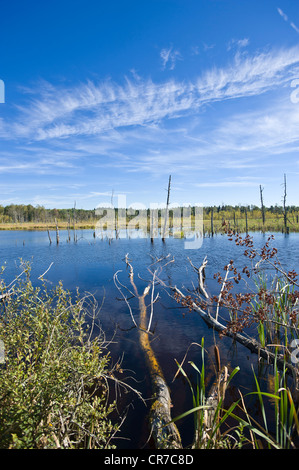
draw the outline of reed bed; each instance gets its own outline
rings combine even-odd
[[[245,220],[229,218],[226,221],[230,228],[240,233],[256,232],[269,233],[285,232],[284,223],[282,219],[272,218],[266,220],[264,225],[261,220],[262,219],[258,218],[250,218],[246,224]],[[4,222],[0,223],[0,230],[17,231],[44,231],[48,230],[55,231],[56,227],[55,221],[47,223],[45,222]],[[222,232],[223,219],[214,220],[212,228],[209,216],[204,216],[203,221],[203,232],[205,236],[211,236],[223,233]],[[170,236],[174,235],[177,239],[179,234],[182,239],[185,235],[184,228],[170,218]],[[98,221],[97,219],[86,221],[80,221],[76,222],[76,229],[79,230],[85,229],[94,230]],[[299,233],[299,223],[294,219],[292,223],[288,224],[288,233]],[[60,230],[74,229],[70,227],[67,221],[58,219],[57,222]],[[147,226],[147,232],[150,233],[150,219],[148,219]],[[163,220],[159,219],[158,228],[161,229],[163,224]],[[194,227],[194,217],[191,218],[191,227]],[[119,227],[120,229],[129,227]],[[138,223],[135,227],[138,228]]]
[[[243,395],[238,388],[239,398],[232,402],[226,399],[226,395],[229,390],[231,382],[236,386],[234,382],[241,368],[236,367],[229,373],[226,367],[219,368],[220,359],[216,357],[216,369],[214,382],[208,393],[206,383],[204,337],[200,344],[202,355],[201,367],[189,360],[191,367],[197,374],[196,386],[181,364],[177,363],[178,371],[185,379],[191,391],[193,407],[173,419],[172,422],[177,422],[192,414],[194,418],[194,439],[187,448],[196,449],[290,449],[298,448],[299,428],[297,392],[288,385],[286,370],[280,371],[275,362],[272,376],[272,390],[266,392],[262,390],[253,367],[252,370],[256,389]],[[248,404],[253,397],[256,397],[259,419],[250,416],[248,409]],[[217,345],[215,350],[219,356]]]

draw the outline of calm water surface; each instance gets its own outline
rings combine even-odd
[[[109,244],[107,240],[95,239],[91,230],[78,231],[78,242],[67,242],[67,232],[60,232],[60,244],[56,245],[54,232],[51,246],[46,232],[0,231],[0,263],[6,265],[5,276],[9,283],[20,271],[20,259],[32,262],[32,282],[36,285],[40,284],[38,277],[53,263],[46,276],[49,286],[62,279],[65,288],[74,292],[78,286],[81,293],[88,292],[92,293],[100,304],[104,300],[99,316],[100,321],[108,340],[114,338],[110,347],[112,358],[115,363],[121,356],[125,377],[131,376],[128,383],[143,393],[144,398],[150,398],[150,388],[146,366],[139,346],[137,329],[132,328],[133,324],[127,306],[120,300],[120,294],[114,285],[113,276],[118,270],[119,280],[130,288],[128,274],[124,260],[127,253],[134,268],[135,280],[140,292],[146,287],[150,275],[148,268],[154,259],[169,255],[175,260],[166,266],[161,276],[167,284],[191,289],[196,286],[197,278],[188,260],[188,256],[195,265],[199,266],[206,255],[208,259],[207,280],[211,293],[217,292],[217,286],[213,278],[214,273],[223,269],[230,259],[234,259],[236,263],[249,264],[242,255],[242,248],[237,247],[224,236],[217,236],[204,239],[201,248],[194,250],[184,250],[184,240],[169,238],[164,244],[157,238],[152,245],[149,239],[115,239]],[[173,417],[192,407],[188,386],[181,378],[173,379],[177,370],[175,359],[181,361],[191,343],[199,343],[204,336],[206,350],[207,386],[213,378],[213,356],[214,336],[212,330],[207,327],[196,313],[188,313],[172,300],[162,288],[157,285],[156,290],[161,296],[155,305],[153,323],[155,334],[152,345],[169,384],[173,401]],[[119,448],[150,448],[146,423],[147,408],[134,393],[123,394],[120,398],[123,407],[130,404],[127,418],[121,432],[122,438],[115,442]],[[239,345],[233,345],[231,340],[215,338],[220,349],[222,362],[232,367],[241,366],[235,384],[244,392],[254,389],[254,380],[252,372],[252,364],[265,378],[265,388],[267,384],[267,372],[269,365],[257,363],[257,358]],[[278,248],[279,258],[290,269],[299,270],[299,234],[275,234],[273,245]],[[195,344],[190,347],[184,369],[193,377],[193,370],[187,361],[192,360],[201,368],[201,352],[199,347]],[[179,424],[184,446],[190,444],[192,439],[192,416]],[[269,235],[255,233],[254,238],[256,246],[262,246]],[[133,312],[137,320],[138,311],[134,309]]]

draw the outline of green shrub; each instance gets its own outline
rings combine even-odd
[[[4,344],[5,357],[0,369],[0,448],[112,448],[111,439],[118,429],[117,425],[111,423],[110,416],[116,405],[109,397],[108,377],[113,374],[109,369],[109,354],[105,349],[103,332],[95,333],[97,306],[94,300],[89,296],[81,298],[78,293],[74,300],[69,292],[64,289],[61,283],[49,290],[43,281],[41,287],[34,287],[30,279],[30,267],[24,266],[25,281],[17,280],[9,295],[0,301],[0,339]],[[7,293],[7,287],[2,279],[0,286],[2,294]]]

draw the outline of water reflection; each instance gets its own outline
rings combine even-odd
[[[198,280],[188,260],[198,267],[206,256],[208,260],[206,274],[210,292],[217,291],[218,287],[212,275],[223,268],[230,259],[234,259],[237,267],[244,262],[243,250],[220,235],[203,239],[202,245],[197,249],[184,249],[185,240],[177,237],[169,237],[163,242],[159,237],[153,242],[136,231],[134,236],[118,236],[111,240],[95,237],[92,230],[78,231],[77,243],[69,242],[67,231],[60,231],[60,244],[50,243],[46,232],[0,232],[0,265],[6,264],[5,277],[10,282],[19,272],[19,259],[32,261],[32,281],[36,284],[40,283],[38,277],[53,263],[46,277],[48,283],[53,285],[62,279],[65,288],[74,291],[78,286],[82,293],[91,292],[97,299],[100,305],[104,301],[99,317],[108,339],[112,337],[114,342],[110,345],[113,361],[123,356],[123,369],[130,370],[132,384],[142,391],[145,397],[149,399],[148,377],[143,356],[140,352],[137,330],[133,328],[132,320],[126,304],[120,297],[113,281],[114,272],[119,271],[119,279],[125,285],[128,281],[128,272],[124,258],[128,254],[134,268],[136,284],[139,289],[147,287],[144,279],[149,279],[150,275],[148,268],[154,260],[171,255],[175,261],[166,265],[162,275],[166,284],[192,290]],[[213,379],[213,355],[214,337],[213,333],[194,312],[189,313],[170,298],[167,291],[161,288],[159,292],[160,297],[155,306],[152,325],[155,332],[154,340],[152,344],[171,390],[174,405],[173,416],[185,411],[190,405],[190,397],[188,388],[181,377],[172,382],[177,370],[175,359],[181,361],[191,343],[199,343],[204,335],[205,341],[208,379]],[[253,381],[251,366],[252,362],[257,366],[256,357],[240,346],[232,343],[231,339],[223,338],[220,342],[217,336],[217,343],[220,349],[222,362],[234,367],[238,365],[241,369],[238,375],[238,387],[244,390],[252,389]],[[131,440],[118,442],[118,446],[128,448],[147,446],[148,432],[144,423],[148,410],[136,397],[128,396],[123,398],[123,404],[134,401],[134,408],[130,411],[122,432]],[[299,270],[299,234],[275,234],[273,245],[277,247],[280,260],[290,269]],[[187,419],[181,424],[185,445],[191,442],[192,417]],[[189,349],[188,360],[192,360],[200,366],[201,362],[201,349],[195,344]],[[268,235],[255,233],[254,240],[256,246],[261,247],[267,239]],[[186,371],[192,375],[192,370],[186,361]],[[132,303],[135,315],[139,314]]]

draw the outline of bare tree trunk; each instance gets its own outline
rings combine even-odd
[[[59,233],[58,226],[56,218],[55,217],[56,232],[56,242],[58,246],[59,243]]]
[[[287,213],[286,198],[287,194],[286,185],[286,174],[284,174],[284,193],[283,200],[284,218],[284,227],[285,233],[289,233],[289,227],[287,225]]]
[[[68,222],[68,241],[69,243],[71,239],[70,232],[70,217],[69,215]]]
[[[205,404],[207,408],[204,412],[203,429],[202,428],[203,436],[203,442],[211,440],[211,436],[214,432],[215,427],[218,423],[217,422],[217,410],[221,398],[224,400],[228,380],[229,376],[228,368],[225,366],[218,372],[218,376],[212,387],[208,396]],[[195,437],[195,447],[193,444],[193,448],[196,448],[196,435]],[[214,436],[214,440],[217,438]]]
[[[153,210],[151,210],[150,213],[150,229],[151,243],[155,242],[154,241],[154,217]]]
[[[76,229],[76,217],[75,213],[76,207],[76,200],[74,204],[73,217],[73,224],[74,238],[74,242],[78,241],[77,240]]]
[[[161,368],[150,343],[150,328],[153,311],[153,305],[158,297],[154,298],[154,290],[156,271],[153,274],[153,279],[144,290],[142,294],[139,294],[137,287],[134,281],[134,273],[133,268],[128,259],[128,255],[125,256],[126,263],[130,270],[129,276],[131,285],[134,291],[129,290],[130,294],[137,298],[139,302],[140,323],[138,326],[132,314],[132,310],[126,298],[122,292],[120,286],[127,288],[120,283],[115,282],[116,287],[118,288],[127,304],[134,324],[139,330],[140,345],[145,357],[151,380],[153,393],[152,402],[149,414],[149,418],[151,429],[151,433],[157,449],[178,449],[182,448],[181,440],[179,432],[175,424],[171,422],[171,401],[170,392],[165,379]],[[147,307],[145,303],[145,298],[151,290],[151,303],[150,301],[151,312],[149,322],[147,319]],[[117,272],[114,276],[114,281],[117,281]]]
[[[152,382],[154,395],[152,404],[149,415],[150,419],[152,436],[153,436],[157,449],[181,448],[181,443],[178,431],[174,423],[170,423],[171,419],[171,415],[170,411],[171,405],[171,399],[169,390],[161,368],[151,347],[146,323],[147,311],[144,300],[144,295],[139,297],[140,321],[139,331],[140,343],[147,362]]]
[[[168,191],[167,198],[166,209],[164,223],[164,225],[162,239],[163,243],[165,240],[166,228],[168,220],[169,220],[168,213],[169,204],[170,196],[171,177],[171,175],[169,176]]]
[[[265,224],[265,213],[263,199],[263,189],[260,184],[260,193],[261,205],[262,217],[262,221],[264,227]]]
[[[52,243],[52,241],[50,235],[49,229],[47,225],[47,231],[50,244]]]

